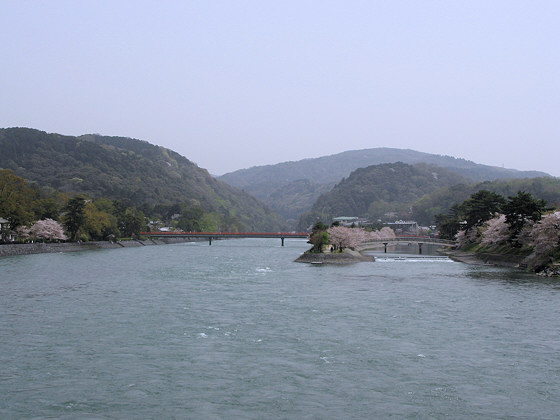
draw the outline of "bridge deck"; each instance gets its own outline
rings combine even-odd
[[[179,237],[196,238],[194,237],[203,238],[308,238],[309,234],[302,232],[141,232],[141,236],[154,237]]]
[[[284,240],[288,238],[294,238],[307,239],[310,235],[307,233],[299,232],[140,232],[141,235],[154,238],[207,238],[210,246],[213,239],[228,238],[276,238],[281,240],[281,245],[284,246]]]
[[[422,243],[438,245],[451,247],[455,245],[455,241],[429,237],[427,236],[397,236],[393,238],[378,239],[370,240],[365,242],[360,245],[362,247],[366,246],[369,244],[373,245],[373,244],[402,242],[413,243]]]

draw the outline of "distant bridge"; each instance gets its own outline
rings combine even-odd
[[[153,238],[207,238],[210,246],[212,243],[212,239],[231,238],[276,238],[281,239],[281,245],[284,246],[284,239],[289,238],[294,238],[307,239],[310,234],[303,232],[234,232],[157,232],[141,232],[140,235]]]
[[[385,253],[387,252],[387,247],[389,244],[402,243],[417,243],[419,247],[419,253],[422,254],[422,248],[423,244],[430,244],[442,246],[447,247],[451,247],[455,246],[456,242],[454,241],[442,239],[416,235],[417,236],[397,236],[393,238],[375,239],[364,242],[359,245],[359,249],[362,250],[371,249],[379,247],[379,244],[383,244]]]

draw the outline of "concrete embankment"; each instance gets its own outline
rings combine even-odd
[[[115,249],[133,247],[137,247],[153,245],[161,245],[186,242],[191,242],[193,239],[179,238],[167,238],[163,239],[133,240],[112,242],[108,241],[96,241],[76,243],[77,242],[57,243],[37,243],[15,244],[6,244],[0,245],[0,257],[4,256],[25,255],[44,253],[70,252],[74,252],[98,249]]]
[[[518,255],[511,255],[487,253],[475,253],[456,250],[448,250],[442,252],[453,260],[469,264],[476,264],[481,265],[485,264],[505,267],[520,268],[526,268],[523,262],[526,257]]]
[[[355,251],[347,249],[342,253],[332,253],[328,252],[322,253],[304,253],[294,261],[298,262],[316,264],[347,264],[361,262],[370,262],[375,261],[375,256],[367,256]]]

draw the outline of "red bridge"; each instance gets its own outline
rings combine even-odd
[[[284,238],[296,238],[307,239],[310,234],[303,232],[234,232],[158,232],[141,232],[140,235],[155,238],[168,238],[172,237],[185,238],[208,238],[210,246],[212,243],[212,238],[277,238],[281,239],[282,246],[284,246]]]

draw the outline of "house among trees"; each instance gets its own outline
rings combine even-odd
[[[4,242],[13,241],[15,238],[14,232],[10,229],[10,222],[4,218],[0,217],[0,240]]]
[[[361,219],[357,217],[341,216],[333,218],[333,223],[337,222],[341,226],[346,226],[348,227],[353,225],[356,226],[360,226],[365,224],[368,223],[368,219]]]
[[[418,235],[419,229],[418,223],[415,221],[410,221],[396,220],[398,221],[388,223],[384,223],[384,226],[391,227],[396,234],[405,234]]]

